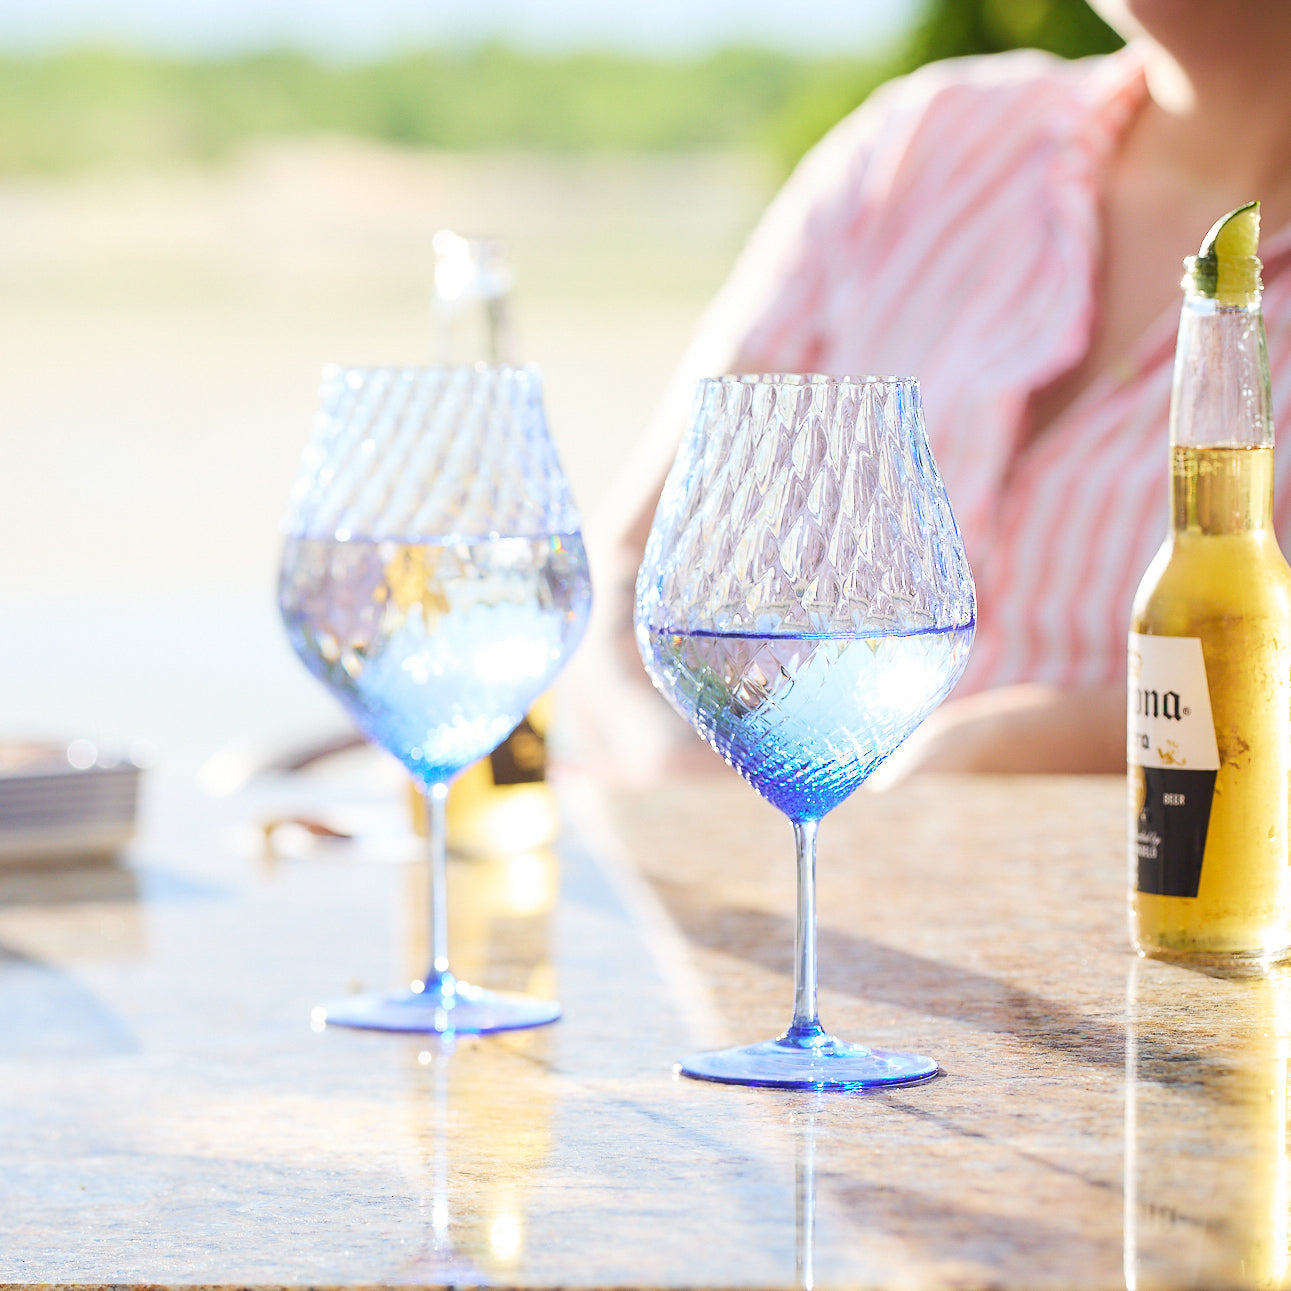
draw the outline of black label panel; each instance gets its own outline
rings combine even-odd
[[[1145,792],[1137,824],[1138,891],[1150,894],[1187,897],[1197,897],[1217,771],[1141,767]]]
[[[490,760],[494,784],[500,786],[545,781],[547,764],[545,738],[533,727],[527,715],[512,733],[490,756]]]

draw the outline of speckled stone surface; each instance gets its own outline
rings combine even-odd
[[[353,989],[395,985],[421,968],[423,880],[396,828],[265,860],[256,830],[268,807],[254,796],[209,803],[171,791],[153,798],[146,829],[124,866],[0,871],[0,1283],[9,1285],[1058,1288],[1278,1286],[1286,1275],[1291,1176],[1286,1140],[1291,988],[1284,979],[1230,982],[1132,958],[1125,935],[1124,786],[1114,779],[936,778],[847,802],[820,827],[821,1001],[823,1020],[842,1037],[934,1055],[944,1074],[925,1086],[883,1093],[803,1094],[712,1085],[674,1077],[671,1064],[690,1049],[772,1036],[786,1024],[791,1004],[793,868],[789,826],[740,782],[724,775],[627,792],[568,785],[565,834],[553,851],[453,863],[454,967],[484,984],[557,992],[566,1016],[549,1028],[457,1042],[310,1028],[311,1005]]]

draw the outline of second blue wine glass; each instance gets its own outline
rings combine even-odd
[[[791,1026],[775,1040],[688,1056],[679,1066],[685,1075],[722,1082],[780,1087],[853,1088],[920,1082],[936,1074],[937,1063],[921,1055],[878,1050],[836,1039],[823,1028],[817,1010],[815,866],[817,823],[870,776],[949,692],[967,663],[975,628],[975,594],[960,536],[926,440],[918,384],[911,378],[845,378],[793,375],[727,377],[700,382],[692,421],[664,488],[638,577],[635,618],[639,649],[653,682],[702,737],[793,825],[798,866],[794,1004]]]
[[[584,635],[592,597],[579,519],[547,428],[536,369],[480,366],[418,369],[330,369],[324,376],[321,405],[289,505],[279,583],[279,604],[293,648],[371,741],[396,755],[423,789],[427,806],[430,876],[430,963],[423,979],[402,992],[357,996],[320,1007],[328,1024],[395,1031],[477,1033],[539,1025],[559,1016],[558,1003],[466,984],[449,967],[446,889],[445,802],[452,777],[499,745],[551,683]]]

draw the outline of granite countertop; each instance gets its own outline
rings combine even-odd
[[[19,1285],[1028,1288],[1279,1286],[1286,1279],[1291,1178],[1286,1145],[1291,988],[1283,978],[1231,982],[1132,957],[1125,934],[1125,786],[1114,778],[928,778],[882,794],[859,794],[823,822],[819,841],[821,1015],[841,1037],[934,1055],[943,1074],[925,1086],[863,1094],[752,1090],[676,1078],[671,1064],[692,1048],[771,1037],[789,1021],[794,867],[789,826],[739,781],[722,774],[628,791],[572,782],[563,787],[565,831],[554,848],[452,863],[453,967],[483,984],[556,992],[566,1013],[553,1027],[456,1042],[311,1027],[311,1006],[349,990],[397,985],[422,967],[424,881],[396,792],[327,792],[328,811],[358,838],[342,843],[280,833],[276,855],[266,854],[260,824],[297,790],[290,785],[216,801],[155,785],[143,832],[121,865],[0,869],[0,1284]]]

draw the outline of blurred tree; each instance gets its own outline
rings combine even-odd
[[[903,54],[903,68],[912,68],[931,61],[964,55],[994,53],[1021,47],[1039,48],[1067,58],[1110,52],[1122,46],[1122,39],[1082,0],[929,0]]]
[[[927,0],[914,30],[903,48],[810,57],[757,48],[730,48],[682,61],[587,52],[534,55],[499,44],[404,51],[373,63],[326,66],[298,52],[280,51],[214,60],[168,58],[108,49],[74,49],[27,57],[0,54],[0,175],[218,159],[252,138],[327,132],[373,137],[402,146],[457,149],[528,148],[556,151],[752,148],[783,176],[818,138],[884,79],[933,59],[1032,45],[1068,57],[1115,49],[1121,41],[1081,0]]]

